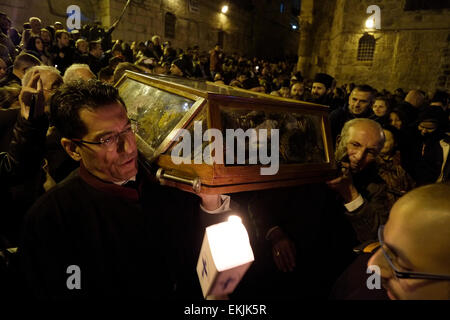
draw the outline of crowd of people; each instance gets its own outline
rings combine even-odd
[[[5,261],[0,272],[9,294],[25,294],[48,298],[73,298],[97,296],[132,296],[149,295],[155,298],[201,297],[195,268],[205,226],[224,220],[231,210],[241,212],[255,250],[255,263],[234,293],[235,297],[356,299],[361,298],[422,298],[449,299],[450,255],[448,231],[450,213],[449,194],[450,168],[449,92],[436,90],[431,96],[420,90],[377,90],[366,84],[338,84],[334,76],[318,72],[313,79],[304,79],[293,58],[275,62],[233,54],[228,55],[217,45],[208,52],[201,52],[199,47],[176,49],[156,35],[146,42],[127,42],[111,38],[116,25],[105,31],[98,23],[68,32],[59,21],[45,28],[39,18],[31,17],[21,31],[11,27],[11,19],[0,12],[0,196],[4,209],[0,215],[0,260]],[[113,85],[121,78],[125,70],[205,80],[284,98],[311,102],[328,106],[331,135],[336,144],[335,156],[339,169],[336,178],[324,183],[227,195],[190,194],[154,183],[139,162],[133,124],[128,118],[125,106]],[[381,266],[385,289],[371,292],[357,274],[366,274],[366,264],[375,262]],[[81,291],[67,288],[67,267],[75,264],[83,270]],[[400,264],[396,255],[407,255]]]

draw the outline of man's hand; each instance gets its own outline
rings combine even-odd
[[[287,272],[292,272],[295,267],[296,251],[294,243],[288,238],[280,228],[276,228],[276,229],[272,231],[269,237],[272,244],[272,252],[274,261],[277,267],[280,271]]]
[[[44,114],[45,101],[43,91],[43,85],[38,71],[35,71],[30,79],[27,84],[23,86],[19,95],[19,100],[21,108],[20,112],[22,117],[27,120],[31,120],[39,117]]]
[[[350,169],[350,164],[342,161],[341,175],[337,178],[326,182],[329,187],[339,193],[344,199],[345,203],[348,203],[354,200],[358,197],[359,193],[353,183],[352,177]]]
[[[222,202],[221,195],[212,195],[200,193],[198,195],[202,200],[201,204],[203,208],[209,211],[213,211],[219,208],[222,204]]]

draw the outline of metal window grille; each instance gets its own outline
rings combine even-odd
[[[192,13],[198,14],[199,12],[199,7],[198,0],[189,0],[189,11]]]
[[[372,36],[366,33],[360,38],[358,47],[357,60],[360,61],[372,61],[373,59],[375,48],[375,38]]]
[[[165,37],[174,39],[175,37],[175,27],[176,19],[175,15],[169,12],[168,11],[165,15]]]

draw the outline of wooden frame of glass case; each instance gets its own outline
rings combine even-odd
[[[224,85],[217,86],[209,82],[164,76],[144,75],[127,71],[116,85],[122,98],[127,106],[129,116],[137,121],[144,127],[136,134],[139,150],[162,183],[188,191],[202,192],[208,194],[220,194],[298,185],[308,183],[320,182],[334,178],[336,169],[328,119],[328,107],[320,105],[237,89]],[[178,129],[185,129],[192,133],[194,121],[201,120],[204,129],[219,129],[225,137],[226,129],[255,129],[259,128],[278,129],[279,135],[279,169],[275,175],[261,175],[261,168],[268,167],[261,164],[192,163],[174,163],[178,156],[172,156],[172,151],[180,139]],[[228,152],[224,138],[223,163]],[[208,142],[204,142],[200,151],[203,152]],[[258,140],[258,151],[262,143]],[[195,149],[191,156],[194,160]],[[246,148],[250,147],[246,140]]]

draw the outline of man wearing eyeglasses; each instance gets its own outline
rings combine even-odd
[[[24,267],[28,285],[34,296],[46,298],[57,298],[137,296],[160,299],[190,295],[202,297],[195,269],[204,230],[205,213],[216,213],[219,220],[227,207],[227,201],[218,196],[197,196],[174,188],[164,187],[154,182],[138,163],[138,152],[134,134],[135,126],[128,117],[126,109],[115,88],[99,81],[91,80],[87,82],[75,82],[62,86],[53,97],[51,103],[52,120],[62,136],[61,143],[67,153],[75,160],[80,162],[80,167],[61,183],[41,197],[29,212],[26,218],[22,250]],[[71,270],[80,270],[79,278],[71,278]]]
[[[417,300],[428,299],[433,300],[450,299],[450,186],[445,184],[433,184],[412,190],[396,202],[391,210],[389,218],[385,226],[381,226],[378,231],[380,247],[373,255],[367,265],[375,265],[380,268],[383,288],[385,288],[390,299]]]

